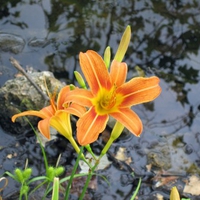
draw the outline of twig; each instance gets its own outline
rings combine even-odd
[[[31,78],[20,65],[18,61],[12,57],[10,59],[11,64],[20,72],[24,75],[35,88],[44,99],[45,101],[49,101],[49,97],[48,99],[47,95],[44,94],[39,87],[35,84]]]

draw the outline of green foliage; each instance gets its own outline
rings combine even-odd
[[[65,170],[64,167],[60,166],[58,167],[54,167],[50,166],[47,170],[46,175],[47,180],[51,182],[53,182],[54,178],[57,177],[58,177],[63,174],[64,170]]]
[[[55,177],[53,183],[53,187],[52,200],[58,200],[59,198],[59,178]]]
[[[46,176],[46,177],[48,181],[53,182],[53,180],[55,176],[54,167],[51,167],[51,166],[47,169]]]
[[[30,179],[32,173],[32,169],[31,168],[27,168],[24,170],[22,170],[18,168],[16,169],[15,169],[13,178],[17,181],[22,184],[28,180]]]

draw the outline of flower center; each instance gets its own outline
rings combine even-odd
[[[93,104],[95,108],[97,114],[102,115],[108,114],[112,112],[116,112],[118,110],[118,106],[121,104],[122,100],[121,95],[116,93],[116,90],[117,88],[115,84],[110,90],[107,90],[103,88],[101,88],[97,95],[92,101]]]
[[[107,110],[109,110],[115,105],[116,101],[116,88],[114,85],[110,91],[104,91],[104,93],[103,93],[101,98],[99,100],[99,105],[102,109]]]

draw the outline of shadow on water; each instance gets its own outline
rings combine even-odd
[[[124,60],[126,61],[129,67],[129,78],[137,74],[136,64],[143,70],[147,76],[156,75],[161,78],[162,94],[154,102],[134,107],[134,109],[141,118],[144,125],[144,131],[139,139],[133,136],[120,140],[112,146],[111,152],[115,153],[121,147],[125,148],[126,154],[131,160],[129,165],[137,175],[135,180],[130,179],[127,170],[120,170],[117,166],[113,165],[101,173],[109,178],[112,186],[108,186],[99,179],[97,191],[91,194],[93,199],[129,199],[137,184],[137,176],[143,176],[142,186],[139,192],[139,200],[155,199],[157,194],[163,195],[164,199],[168,199],[170,186],[156,187],[155,180],[155,174],[162,171],[185,178],[192,174],[199,175],[200,156],[199,152],[200,146],[199,117],[200,103],[199,62],[200,54],[199,50],[200,44],[200,4],[199,0],[169,1],[160,0],[140,1],[125,0],[121,1],[64,1],[60,0],[44,1],[34,0],[24,1],[10,0],[0,4],[0,87],[4,84],[6,80],[13,78],[16,71],[9,62],[10,55],[19,60],[23,67],[30,66],[39,71],[49,70],[59,79],[66,82],[74,81],[73,70],[79,70],[78,53],[92,48],[102,55],[105,48],[110,45],[114,54],[122,34],[126,26],[130,24],[132,31],[132,36],[130,45]],[[29,154],[40,154],[35,145],[34,137],[30,136],[20,141],[20,147],[14,147],[18,142],[13,138],[7,143],[2,136],[1,142],[4,147],[1,156],[0,174],[7,170],[13,170],[17,163],[24,163]],[[14,152],[19,148],[26,152],[18,162],[19,153],[15,160],[8,159],[7,155]],[[174,183],[179,187],[182,197],[191,197],[183,192],[183,180],[178,178]],[[65,152],[67,161],[67,154],[65,150],[60,150],[54,144],[49,152],[52,157],[57,156],[59,151]],[[10,179],[11,186],[4,191],[5,196],[16,188]],[[151,164],[154,175],[148,175],[147,164]],[[38,174],[41,166],[35,169],[34,175]],[[38,166],[37,162],[33,163],[30,157],[31,166]],[[0,134],[4,135],[2,130]]]

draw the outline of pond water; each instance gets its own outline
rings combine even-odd
[[[133,108],[143,121],[144,130],[140,138],[133,136],[123,138],[113,145],[111,151],[114,155],[120,148],[125,149],[125,154],[132,161],[128,164],[134,171],[136,175],[134,179],[129,176],[130,171],[120,168],[115,163],[101,172],[112,183],[109,187],[99,178],[97,188],[91,192],[89,199],[119,200],[130,199],[138,183],[138,178],[142,176],[142,184],[138,196],[138,200],[157,199],[158,194],[169,200],[169,191],[172,185],[176,185],[180,191],[181,197],[189,197],[193,199],[199,199],[198,194],[190,194],[183,191],[187,179],[192,175],[199,176],[200,168],[200,117],[199,113],[200,107],[200,31],[199,27],[200,21],[200,2],[196,0],[168,1],[162,0],[138,1],[134,0],[112,1],[94,1],[30,0],[26,1],[16,0],[8,0],[0,4],[0,87],[8,80],[12,79],[17,72],[9,62],[11,56],[18,60],[24,68],[31,67],[39,71],[48,70],[54,73],[55,77],[67,83],[74,82],[73,71],[79,70],[78,54],[91,48],[102,55],[107,45],[111,46],[113,55],[114,55],[122,34],[126,26],[130,24],[132,31],[131,43],[124,59],[130,68],[128,78],[137,75],[136,64],[145,72],[146,76],[157,75],[161,80],[162,94],[152,103],[137,106]],[[0,175],[6,170],[12,171],[16,166],[23,168],[26,157],[30,159],[30,165],[34,167],[34,176],[44,169],[41,165],[42,159],[38,157],[40,149],[35,143],[35,137],[31,134],[25,137],[16,137],[8,135],[0,129],[1,138],[0,143],[4,150],[0,150]],[[61,138],[55,143],[48,146],[47,151],[53,160],[62,151],[70,169],[74,159],[67,159],[72,149],[64,150],[65,143]],[[13,181],[9,179],[9,186],[4,190],[2,195],[9,198],[9,194],[15,194],[17,187]],[[167,182],[158,188],[157,185],[163,174],[170,176],[178,175],[173,181]],[[10,154],[14,155],[16,151],[18,155],[13,159],[6,157]],[[152,165],[151,172],[147,171],[147,163]]]

